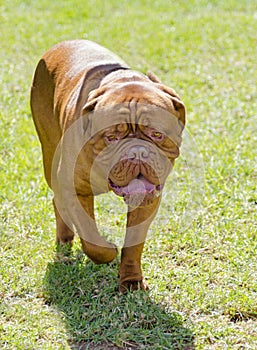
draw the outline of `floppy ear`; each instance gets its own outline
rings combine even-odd
[[[90,121],[88,114],[94,110],[96,105],[101,98],[101,96],[105,93],[106,89],[106,87],[101,87],[91,91],[88,95],[87,101],[85,105],[82,107],[81,112],[81,116],[83,116],[83,128],[85,132],[88,127],[89,127]]]
[[[101,87],[94,90],[89,93],[87,101],[85,105],[83,106],[82,111],[82,115],[84,115],[93,110],[94,110],[95,107],[97,103],[100,99],[103,94],[104,94],[107,89],[107,87],[103,86],[105,87]]]
[[[178,94],[173,89],[162,84],[158,84],[158,86],[160,89],[161,90],[170,96],[172,102],[175,109],[179,114],[179,119],[185,127],[186,119],[186,109],[184,104]]]
[[[149,71],[147,72],[147,76],[152,82],[157,83],[161,83],[159,84],[163,83],[161,81],[153,72]]]
[[[170,96],[174,107],[177,112],[178,110],[179,115],[179,119],[182,123],[184,126],[186,122],[186,111],[185,106],[182,101],[178,94],[175,91],[175,90],[162,84],[161,80],[152,72],[148,70],[147,75],[148,77],[152,82],[157,83],[158,88]]]

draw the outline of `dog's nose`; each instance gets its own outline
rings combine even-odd
[[[130,149],[128,153],[128,158],[131,160],[143,160],[148,158],[149,156],[149,150],[145,147],[141,145],[139,146],[134,146],[131,148]]]

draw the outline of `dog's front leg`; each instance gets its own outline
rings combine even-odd
[[[99,234],[95,220],[94,213],[94,196],[83,196],[69,193],[65,191],[62,194],[62,202],[57,201],[58,195],[55,196],[56,208],[60,211],[59,215],[62,219],[66,227],[72,230],[72,227],[74,227],[80,238],[84,252],[91,260],[97,264],[102,264],[111,262],[117,256],[117,247],[113,244],[106,241],[106,239]],[[65,205],[60,205],[60,203],[65,203]]]
[[[148,286],[143,277],[141,266],[141,258],[148,229],[157,212],[160,202],[160,197],[156,197],[151,204],[137,208],[128,212],[127,217],[127,227],[125,240],[121,255],[121,263],[119,271],[119,292],[125,292],[131,290],[136,290],[138,289],[147,290]]]
[[[94,196],[78,196],[79,201],[84,210],[84,218],[78,222],[76,220],[82,246],[84,252],[94,263],[98,264],[102,264],[110,262],[116,257],[117,253],[117,249],[115,245],[106,241],[99,233],[95,222],[94,211]],[[81,222],[85,223],[81,228]]]

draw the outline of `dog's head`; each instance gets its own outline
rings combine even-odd
[[[94,90],[89,96],[87,103],[84,107],[83,114],[88,115],[85,127],[86,132],[90,134],[90,141],[94,155],[94,163],[91,178],[94,188],[101,188],[103,183],[107,184],[110,189],[119,196],[123,196],[126,203],[132,206],[144,205],[150,202],[155,197],[160,195],[166,179],[172,168],[175,160],[179,154],[179,147],[181,143],[181,136],[185,123],[185,109],[184,105],[174,90],[160,83],[141,78],[137,81],[120,79]]]

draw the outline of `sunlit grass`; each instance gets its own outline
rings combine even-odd
[[[256,5],[254,1],[207,1],[203,0],[186,2],[136,1],[74,1],[56,2],[45,0],[39,2],[12,0],[0,4],[1,51],[0,90],[0,232],[1,236],[0,273],[0,349],[109,349],[117,347],[143,349],[256,349],[257,309],[256,216],[257,202],[256,188],[257,174],[256,160],[257,124],[256,59],[257,55],[256,34]],[[79,242],[75,242],[72,255],[68,258],[64,252],[55,252],[55,224],[51,201],[52,195],[43,178],[41,151],[31,118],[29,103],[29,91],[34,69],[42,53],[58,41],[83,37],[96,41],[117,53],[133,67],[144,72],[151,70],[159,76],[164,83],[176,89],[186,103],[188,116],[183,149],[165,189],[161,209],[150,230],[143,257],[144,274],[150,286],[150,292],[146,294],[139,292],[124,296],[117,293],[117,275],[119,258],[108,266],[95,266],[81,252]],[[125,206],[118,197],[108,194],[96,200],[97,218],[101,233],[121,246],[125,228]]]

